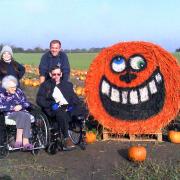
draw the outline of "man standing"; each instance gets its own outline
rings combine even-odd
[[[50,50],[43,55],[40,62],[39,67],[40,79],[40,83],[42,83],[46,80],[50,78],[49,73],[52,67],[56,66],[56,65],[60,67],[63,75],[62,79],[66,81],[69,79],[70,73],[70,67],[67,55],[61,50],[61,42],[58,40],[52,40],[50,43]]]

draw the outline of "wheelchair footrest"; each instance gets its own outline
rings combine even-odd
[[[14,148],[10,146],[8,148],[9,152],[10,151],[23,150],[25,148],[22,147],[18,148]],[[28,151],[29,151],[41,149],[45,149],[45,147],[43,146],[39,147],[36,147],[30,150],[25,150]]]

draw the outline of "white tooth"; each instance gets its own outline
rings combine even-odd
[[[147,86],[144,87],[139,89],[140,94],[140,98],[141,102],[144,102],[148,100],[149,99]]]
[[[157,82],[160,83],[162,81],[162,77],[161,76],[159,72],[158,75],[157,73],[155,77]]]
[[[133,104],[138,104],[138,96],[137,91],[133,90],[130,92],[130,103]]]
[[[119,91],[116,89],[112,88],[111,93],[111,100],[116,102],[120,102]]]
[[[101,88],[102,93],[108,95],[109,95],[110,87],[110,85],[104,80],[103,80]]]
[[[153,79],[150,83],[149,81],[149,86],[151,94],[155,94],[157,92],[157,88],[154,80]]]
[[[128,92],[126,91],[122,91],[122,104],[126,104],[127,102],[127,98]]]

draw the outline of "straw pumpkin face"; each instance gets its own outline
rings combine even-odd
[[[175,58],[169,53],[157,45],[145,42],[127,42],[117,44],[109,48],[104,49],[95,59],[91,65],[86,80],[86,85],[85,89],[87,98],[87,103],[91,113],[101,124],[115,132],[124,133],[145,133],[158,131],[165,125],[170,122],[173,117],[177,114],[179,107],[179,84],[180,70]]]

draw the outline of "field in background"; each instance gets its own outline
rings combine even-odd
[[[71,69],[79,69],[83,70],[84,69],[88,69],[90,64],[97,54],[98,53],[68,53],[69,62],[70,62]],[[35,65],[35,66],[39,65],[40,59],[42,55],[41,53],[16,53],[15,56],[14,56],[17,61],[23,64],[28,64]]]
[[[84,69],[88,69],[90,64],[95,57],[96,57],[97,53],[68,53],[68,55],[70,63],[71,69],[79,69],[83,70]],[[42,55],[41,53],[16,53],[15,55],[15,59],[19,62],[23,64],[29,64],[37,66],[39,65],[40,59]],[[180,53],[173,53],[173,54],[178,60],[180,65]]]

